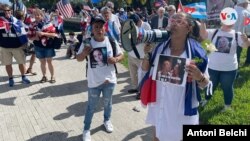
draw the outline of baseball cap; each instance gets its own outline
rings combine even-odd
[[[249,3],[249,0],[237,0],[237,4],[245,3]]]
[[[91,20],[91,26],[93,23],[102,22],[100,23],[105,23],[105,21],[103,17],[101,16],[94,16],[96,17],[92,17]]]

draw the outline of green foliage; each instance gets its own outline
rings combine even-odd
[[[223,93],[221,89],[218,87],[216,91],[214,93],[212,98],[204,108],[200,108],[200,119],[203,125],[204,124],[210,124],[229,125],[238,124],[242,125],[245,124],[249,125],[250,123],[250,94],[249,90],[250,86],[250,76],[249,74],[250,70],[250,66],[245,66],[247,67],[241,67],[240,70],[240,75],[243,77],[237,79],[234,84],[234,96],[232,104],[232,109],[224,112],[220,112],[224,107]],[[244,49],[242,53],[241,62],[244,63],[246,55],[246,49]]]
[[[126,52],[124,52],[124,58],[121,62],[121,64],[123,64],[127,69],[128,67],[128,53]]]
[[[26,6],[29,7],[33,6],[34,4],[38,4],[39,6],[39,8],[45,8],[50,10],[54,9],[56,4],[59,0],[44,0],[46,1],[42,0],[30,0],[28,1],[24,1]]]

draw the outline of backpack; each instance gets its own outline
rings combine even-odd
[[[113,56],[116,56],[116,43],[114,39],[109,37],[109,41],[111,45],[113,54]],[[88,57],[86,57],[86,77],[87,77],[88,63]],[[117,66],[118,65],[114,64],[116,75],[118,73]],[[90,42],[91,38],[87,38],[87,40],[86,38],[87,42],[91,43]]]
[[[235,30],[235,35],[236,45],[239,46],[238,41],[238,34]],[[211,41],[212,42],[215,36],[219,30],[220,29],[216,29],[212,36]]]

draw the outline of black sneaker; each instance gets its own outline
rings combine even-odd
[[[14,86],[14,82],[15,83],[13,78],[11,78],[13,77],[9,78],[9,86],[12,87]]]
[[[132,89],[128,90],[128,93],[132,94],[133,93],[137,93],[139,91],[136,89]]]

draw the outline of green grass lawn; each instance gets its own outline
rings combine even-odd
[[[127,69],[128,67],[128,53],[126,52],[124,52],[124,58],[121,62],[121,64],[123,64]]]
[[[250,66],[246,67],[241,67],[240,70],[240,75],[243,77],[236,80],[234,86],[234,98],[232,104],[232,110],[229,110],[225,112],[220,112],[223,108],[224,105],[223,94],[222,90],[218,87],[216,91],[214,93],[212,98],[207,104],[205,107],[199,108],[200,115],[200,119],[202,124],[216,124],[225,125],[242,124],[246,124],[250,125]],[[123,61],[121,62],[124,66],[128,68],[127,53],[125,53],[125,57]],[[244,63],[246,55],[246,49],[243,49],[243,51],[241,57],[241,62]]]

